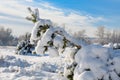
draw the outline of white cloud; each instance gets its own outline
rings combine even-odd
[[[33,0],[27,0],[25,1],[32,2],[33,2]]]
[[[10,24],[6,22],[5,24],[8,26],[17,26],[11,29],[14,29],[14,33],[20,34],[24,32],[30,31],[31,27],[29,28],[30,25],[25,25],[25,20],[24,18],[28,13],[26,8],[29,6],[34,7],[38,7],[40,12],[40,17],[43,18],[51,19],[54,22],[59,24],[60,25],[65,24],[67,28],[72,29],[70,30],[76,31],[81,29],[85,29],[87,33],[89,36],[93,36],[95,28],[94,23],[98,22],[99,21],[103,20],[103,18],[101,17],[94,17],[80,13],[79,14],[72,10],[67,11],[67,10],[59,8],[57,8],[53,6],[49,3],[45,2],[41,2],[39,3],[32,1],[34,0],[19,1],[15,0],[9,1],[6,0],[0,3],[0,12],[7,14],[17,16],[19,16],[23,19],[17,18],[17,19],[14,17],[5,16],[1,15],[0,18],[0,19],[4,19],[5,20],[6,18],[6,21],[10,20],[14,21],[14,22]],[[30,1],[30,2],[28,5],[26,1]],[[17,23],[15,22],[21,22],[17,24],[13,24],[15,23]],[[0,23],[0,25],[2,24],[4,23]],[[67,15],[64,14],[68,13],[67,14]],[[20,23],[24,22],[23,23],[23,24]],[[18,28],[19,26],[19,30]],[[26,22],[27,24],[27,21]]]
[[[54,10],[60,11],[62,9],[58,8],[57,8],[53,6],[51,6],[51,4],[47,2],[42,2],[38,4],[42,5],[41,6],[47,9],[53,10],[56,11]]]

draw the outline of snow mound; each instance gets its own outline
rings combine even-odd
[[[13,66],[24,67],[22,68],[30,66],[30,64],[25,60],[18,58],[17,58],[13,56],[8,55],[6,56],[0,55],[0,67],[6,67]]]
[[[58,57],[59,56],[58,51],[57,49],[51,47],[47,50],[49,51],[49,56],[52,57]]]
[[[63,72],[64,64],[64,59],[63,61],[60,57],[56,57],[52,58],[48,56],[41,56],[43,57],[37,56],[29,56],[17,55],[13,53],[15,49],[11,49],[11,47],[9,51],[9,48],[0,48],[0,80],[68,80],[62,76],[61,72]]]
[[[74,71],[74,80],[101,80],[99,79],[106,80],[120,80],[120,56],[113,56],[114,53],[113,52],[111,56],[111,52],[109,52],[109,49],[98,45],[90,45],[85,47],[84,47],[80,50],[79,50],[75,56],[75,60],[78,64]]]

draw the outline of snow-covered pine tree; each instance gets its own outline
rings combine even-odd
[[[29,17],[29,20],[33,21],[35,24],[32,31],[30,41],[31,43],[36,44],[35,51],[39,54],[44,54],[46,51],[50,53],[48,54],[53,57],[61,55],[59,54],[62,53],[67,53],[67,55],[65,57],[66,61],[65,62],[65,66],[64,70],[63,75],[69,79],[67,80],[120,80],[120,56],[112,54],[112,51],[108,51],[110,50],[101,46],[91,45],[85,46],[71,36],[62,28],[53,26],[51,21],[49,20],[44,19],[40,19],[38,15],[39,14],[37,9],[34,10],[36,11],[33,11],[29,8],[32,17]],[[81,48],[82,45],[82,50]],[[35,17],[36,16],[38,17]]]
[[[66,59],[68,60],[68,64],[66,61],[66,67],[65,67],[63,75],[69,79],[69,80],[73,80],[73,75],[74,69],[76,65],[75,60],[74,62],[74,57],[77,52],[81,47],[81,45],[78,40],[75,39],[66,32],[63,28],[59,27],[53,26],[51,21],[47,19],[43,19],[39,18],[39,13],[38,9],[35,9],[34,11],[29,8],[28,9],[30,13],[32,15],[26,18],[27,19],[33,22],[34,24],[35,22],[35,25],[32,30],[30,41],[31,43],[36,45],[35,50],[37,54],[45,54],[43,53],[48,52],[51,57],[59,56],[59,54],[63,53],[68,50],[69,50],[70,53],[66,56]]]
[[[28,40],[23,40],[19,42],[17,46],[16,54],[23,55],[27,55],[32,54],[34,49],[34,45],[30,44],[30,41]]]
[[[19,37],[19,43],[17,44],[16,53],[16,54],[25,55],[32,54],[32,53],[34,49],[34,44],[33,46],[30,42],[30,36],[31,34],[30,33],[26,33],[26,34]]]
[[[27,39],[24,39],[18,43],[16,51],[16,54],[26,55],[29,54],[33,54],[31,53],[36,54],[35,50],[34,52],[35,44],[31,44],[30,42],[30,38],[31,34],[29,34],[27,35],[26,33],[24,37]],[[26,17],[26,19],[32,21],[34,23],[36,23],[39,19],[39,13],[38,9],[35,9],[33,12],[30,7],[29,9],[28,7],[28,11],[30,12],[30,17]],[[37,36],[40,36],[40,33],[38,33]]]

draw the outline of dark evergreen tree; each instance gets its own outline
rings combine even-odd
[[[17,46],[16,53],[16,54],[25,55],[32,54],[32,53],[34,49],[34,45],[30,44],[30,41],[28,40],[25,41],[23,40],[19,42]]]

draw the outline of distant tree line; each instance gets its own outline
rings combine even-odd
[[[28,32],[24,34],[17,37],[13,35],[12,34],[12,29],[8,28],[4,28],[3,26],[0,26],[0,46],[16,46],[20,41],[25,40],[29,40],[30,36],[30,32],[29,34]]]
[[[116,44],[114,43],[120,44],[120,29],[118,29],[110,30],[106,28],[103,26],[99,26],[98,28],[97,26],[95,33],[93,34],[97,37],[93,38],[93,41],[91,37],[90,39],[86,34],[86,31],[84,30],[80,30],[82,31],[75,32],[73,36],[78,39],[85,41],[85,42],[90,44],[94,43],[98,43],[103,45],[106,44],[111,43]]]
[[[96,33],[95,33],[98,39],[97,42],[101,44],[114,43],[120,43],[120,30],[119,29],[117,30],[112,30],[112,31],[107,29],[103,26],[99,26],[101,27],[98,27]]]
[[[87,35],[86,36],[86,32],[87,31],[83,30],[76,32],[73,34],[75,38],[82,40],[90,44],[91,43],[96,43],[96,42],[101,44],[114,43],[120,43],[120,30],[112,30],[112,31],[107,29],[103,26],[99,26],[101,27],[98,27],[95,33],[95,34],[97,38],[94,42],[91,42]],[[25,41],[29,41],[30,39],[30,35],[32,35],[28,32],[27,32],[24,34],[17,37],[13,36],[12,34],[12,30],[9,28],[5,28],[1,26],[0,27],[0,46],[16,46],[20,41],[24,40]]]
[[[17,38],[12,35],[12,30],[9,28],[5,29],[5,28],[0,26],[0,46],[15,46],[17,43]]]

